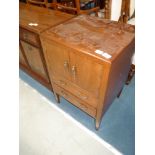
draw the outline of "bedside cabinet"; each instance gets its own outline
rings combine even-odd
[[[81,15],[55,27],[49,29],[41,34],[41,40],[49,74],[56,100],[60,103],[60,96],[64,97],[68,101],[82,110],[91,116],[96,119],[96,129],[98,129],[103,115],[116,97],[119,95],[126,81],[128,74],[130,68],[131,60],[134,50],[134,28],[130,25],[118,23],[113,21],[100,19],[96,17],[93,17],[85,15]]]

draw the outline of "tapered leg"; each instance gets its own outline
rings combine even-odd
[[[60,103],[60,96],[56,93],[54,91],[55,100],[58,102],[56,103]]]
[[[117,97],[119,98],[122,92],[123,88],[122,88],[118,94]]]
[[[130,69],[126,83],[127,86],[131,81],[131,80],[135,73],[135,65],[132,64]]]
[[[101,120],[97,120],[96,118],[95,123],[95,129],[98,130],[99,129]]]

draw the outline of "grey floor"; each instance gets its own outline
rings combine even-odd
[[[125,86],[122,93],[120,97],[115,99],[115,100],[109,109],[104,116],[102,120],[101,125],[98,131],[95,130],[95,128],[94,119],[89,116],[71,104],[67,104],[69,102],[62,98],[61,100],[61,104],[55,104],[58,106],[77,120],[81,123],[86,127],[95,133],[101,138],[108,142],[125,155],[134,155],[135,153],[135,100],[135,78],[133,78],[131,82],[128,86]],[[19,77],[30,85],[36,89],[43,95],[50,100],[55,100],[53,95],[51,92],[36,81],[22,71],[20,69],[19,73]]]

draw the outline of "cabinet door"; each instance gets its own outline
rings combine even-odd
[[[87,91],[87,92],[95,97],[98,97],[100,88],[101,81],[103,77],[103,72],[104,70],[103,65],[98,63],[91,58],[86,55],[82,54],[78,54],[77,52],[72,52],[71,50],[70,55],[70,60],[72,76],[72,82],[73,82],[81,88]]]
[[[64,78],[70,80],[69,69],[70,69],[69,60],[69,56],[68,49],[65,47],[61,45],[54,42],[50,42],[46,41],[45,40],[44,45],[46,49],[44,49],[45,55],[47,61],[47,65],[50,73],[48,74],[50,74],[50,78],[54,77],[59,78]]]
[[[26,56],[28,62],[31,68],[31,70],[32,70],[39,75],[47,80],[48,80],[47,74],[46,74],[42,60],[40,53],[40,49],[33,46],[23,41],[21,41],[22,46]]]
[[[22,52],[21,46],[19,44],[19,62],[23,65],[27,67],[28,67],[28,66]]]

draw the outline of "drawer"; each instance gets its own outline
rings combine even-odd
[[[53,79],[52,79],[54,83],[60,86],[65,89],[69,92],[70,92],[75,96],[81,99],[83,101],[88,103],[86,104],[88,104],[93,107],[96,108],[97,108],[97,105],[98,101],[93,95],[82,89],[78,87],[78,86],[67,80],[53,77]]]
[[[38,47],[40,47],[40,43],[38,35],[32,32],[22,28],[20,28],[19,35],[20,35],[20,39],[21,39],[30,43]]]
[[[96,109],[84,102],[72,94],[70,93],[66,90],[62,88],[55,84],[51,85],[53,86],[54,92],[55,92],[66,99],[67,100],[76,106],[90,115],[95,118],[96,114]]]

